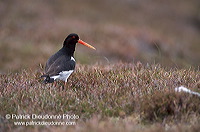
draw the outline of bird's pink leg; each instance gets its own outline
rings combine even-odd
[[[57,85],[57,82],[55,80],[54,82],[54,87],[58,86]]]

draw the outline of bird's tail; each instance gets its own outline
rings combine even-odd
[[[43,81],[45,84],[49,83],[53,83],[54,81],[54,79],[52,77],[51,79],[49,75],[42,75],[41,78],[45,77],[45,80]]]

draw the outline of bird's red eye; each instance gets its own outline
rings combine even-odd
[[[75,36],[72,36],[73,39],[75,39]]]

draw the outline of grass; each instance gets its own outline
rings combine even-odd
[[[200,75],[198,70],[192,69],[173,69],[167,70],[159,65],[145,66],[140,63],[134,64],[129,64],[120,63],[113,65],[98,65],[92,66],[82,65],[78,65],[74,74],[69,78],[68,85],[64,87],[64,82],[58,82],[57,86],[47,85],[42,84],[39,78],[41,74],[41,68],[25,70],[21,70],[20,72],[1,75],[0,104],[1,126],[1,130],[15,130],[26,131],[27,129],[32,131],[39,130],[44,130],[47,128],[38,126],[28,127],[14,126],[13,122],[18,120],[8,120],[4,118],[6,114],[50,114],[62,114],[66,113],[71,114],[77,114],[80,118],[76,121],[77,125],[69,127],[64,126],[58,127],[49,127],[53,130],[66,131],[64,130],[75,131],[99,131],[103,130],[116,131],[121,130],[130,131],[134,130],[139,131],[145,131],[170,130],[179,131],[186,130],[191,131],[199,129],[200,114],[199,97],[182,93],[178,93],[174,92],[174,88],[181,85],[189,88],[194,91],[199,91],[199,83]]]

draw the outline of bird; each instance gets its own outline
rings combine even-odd
[[[69,77],[74,71],[76,63],[74,56],[75,48],[77,43],[81,44],[90,48],[96,50],[94,47],[83,41],[82,41],[76,33],[72,33],[68,35],[64,41],[63,44],[62,48],[57,52],[54,54],[47,60],[45,68],[45,72],[41,77],[41,78],[45,78],[43,82],[46,84],[55,82],[56,80],[60,80],[65,81],[65,86],[67,82],[67,80]]]

